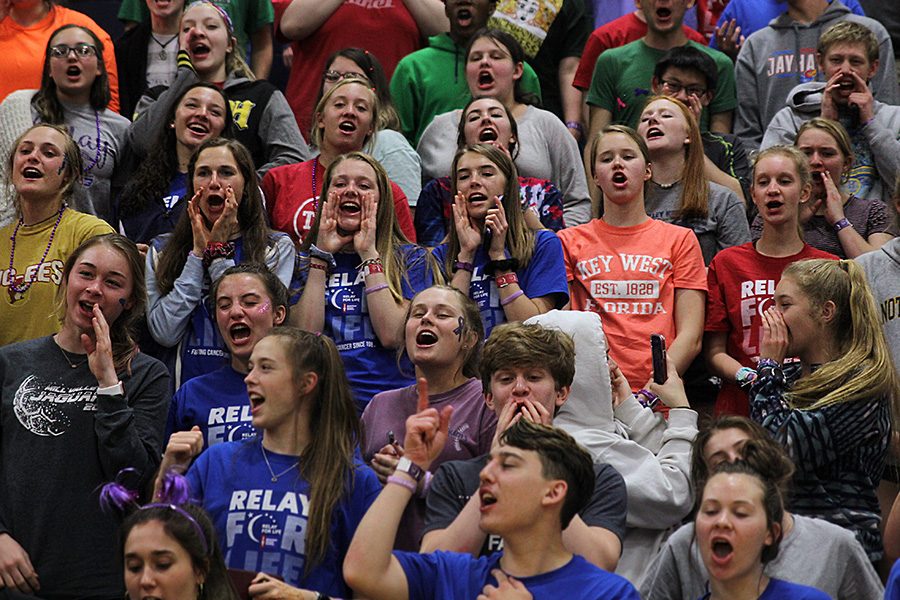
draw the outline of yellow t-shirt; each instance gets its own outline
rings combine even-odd
[[[63,214],[46,259],[40,263],[56,220],[55,216],[32,226],[21,226],[16,236],[14,263],[10,270],[11,238],[16,226],[16,221],[0,229],[0,346],[15,342],[27,340],[55,333],[59,328],[58,318],[55,314],[55,297],[66,259],[83,241],[97,235],[114,232],[108,223],[98,218],[67,208]],[[11,281],[20,287],[29,281],[35,281],[25,293],[15,292],[10,286]]]

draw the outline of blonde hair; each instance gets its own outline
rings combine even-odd
[[[371,133],[367,134],[363,142],[364,146],[374,134],[380,118],[380,103],[376,93],[368,80],[358,76],[353,76],[344,78],[339,81],[327,92],[321,98],[314,109],[310,135],[310,143],[317,148],[321,149],[323,138],[323,131],[324,127],[319,127],[318,122],[318,118],[324,111],[328,103],[338,90],[346,86],[354,84],[364,86],[370,93],[372,98],[371,109]]]
[[[900,399],[900,384],[881,325],[877,308],[862,268],[853,260],[812,259],[795,262],[783,270],[782,279],[789,279],[797,285],[815,310],[830,301],[835,305],[834,318],[829,327],[835,343],[837,358],[826,363],[809,376],[799,379],[785,397],[791,407],[810,410],[879,396]]]
[[[705,158],[699,126],[693,112],[682,102],[676,98],[668,95],[656,95],[647,100],[645,108],[656,101],[668,101],[675,105],[680,111],[686,123],[688,143],[684,144],[684,165],[681,176],[682,190],[677,215],[678,219],[699,218],[706,218],[708,214],[708,206],[710,189],[708,180],[705,174]]]
[[[795,166],[802,187],[811,186],[812,182],[812,178],[807,157],[795,146],[780,145],[776,145],[757,152],[752,156],[751,169],[751,188],[755,186],[755,177],[757,167],[761,160],[770,156],[782,156],[793,162]]]
[[[845,169],[854,163],[854,155],[849,134],[843,125],[836,121],[830,119],[819,117],[815,117],[802,124],[798,130],[795,140],[796,147],[802,134],[808,130],[813,129],[817,129],[825,132],[833,138],[839,150],[844,156]]]

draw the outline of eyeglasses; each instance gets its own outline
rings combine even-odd
[[[69,46],[65,44],[59,44],[50,48],[50,56],[53,58],[67,58],[70,52],[74,52],[77,58],[85,58],[97,55],[97,49],[95,46],[85,43],[81,43],[74,46]]]
[[[333,70],[329,70],[324,73],[324,80],[330,83],[335,83],[343,79],[351,78],[359,78],[369,82],[369,78],[360,73],[350,72],[341,73]]]
[[[687,95],[695,95],[700,96],[706,93],[707,89],[702,87],[692,86],[687,87],[677,82],[663,80],[662,83],[672,94],[677,94],[681,91],[684,90]]]

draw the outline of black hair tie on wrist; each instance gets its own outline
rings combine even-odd
[[[519,267],[519,261],[515,257],[502,260],[493,260],[488,262],[484,270],[487,275],[494,276],[497,271],[516,271]]]

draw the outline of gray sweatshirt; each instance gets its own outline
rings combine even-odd
[[[639,585],[646,569],[670,532],[679,525],[692,507],[690,468],[692,443],[698,432],[696,411],[685,408],[672,408],[667,421],[650,409],[642,407],[632,395],[613,410],[606,355],[607,346],[599,315],[592,312],[554,310],[525,321],[559,329],[574,337],[576,352],[576,375],[569,398],[554,419],[554,424],[568,432],[591,453],[595,463],[605,463],[616,469],[625,479],[627,498],[626,532],[616,573]]]
[[[894,52],[890,37],[884,26],[870,18],[852,14],[840,0],[833,0],[824,13],[810,25],[793,21],[786,12],[772,20],[767,27],[752,34],[740,49],[735,66],[738,104],[735,120],[734,133],[743,139],[750,149],[759,147],[766,129],[778,110],[784,107],[789,93],[798,84],[823,79],[816,65],[816,49],[819,37],[823,31],[838,21],[853,21],[868,27],[879,41],[879,69],[870,84],[876,99],[889,104],[900,104],[895,68]]]
[[[793,528],[780,543],[778,555],[765,569],[767,576],[820,589],[836,600],[881,600],[883,588],[878,576],[859,543],[851,532],[829,522],[795,514]],[[649,566],[646,576],[639,587],[643,600],[678,600],[699,598],[705,594],[708,575],[695,542],[694,523],[688,523],[674,533],[655,557],[647,557]]]
[[[517,120],[519,147],[515,161],[519,176],[549,180],[559,188],[564,198],[564,216],[566,227],[587,223],[591,217],[590,197],[577,143],[557,116],[547,111],[529,106],[522,118]],[[453,159],[457,150],[457,130],[462,110],[455,110],[437,116],[425,130],[417,146],[417,150],[422,159],[423,181],[450,175]]]
[[[900,238],[894,238],[877,250],[859,256],[856,260],[864,269],[883,322],[886,338],[890,347],[895,367],[900,373]]]
[[[894,184],[900,169],[900,107],[883,103],[875,100],[873,105],[874,120],[856,131],[849,131],[855,154],[860,155],[859,149],[872,156],[879,177],[864,197],[878,199],[889,204],[894,190]],[[778,111],[767,128],[761,145],[762,149],[779,144],[792,145],[795,141],[799,127],[809,119],[820,116],[823,91],[826,84],[821,82],[812,82],[796,86],[789,94],[787,106]],[[854,162],[853,168],[860,166],[858,162]]]
[[[743,244],[752,241],[744,203],[729,189],[713,182],[709,182],[708,213],[706,218],[682,219],[676,218],[684,183],[679,182],[671,188],[666,189],[651,181],[645,201],[646,212],[652,218],[691,229],[698,238],[706,266],[710,263],[717,252],[726,248]]]

